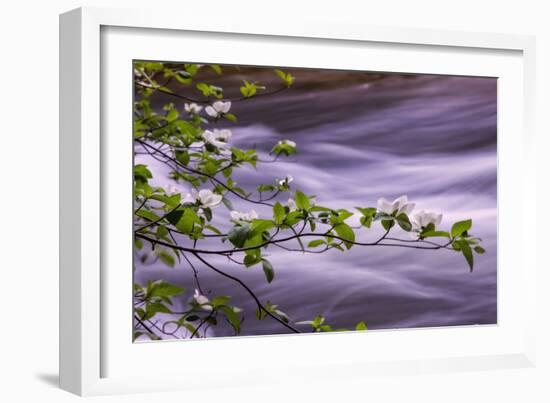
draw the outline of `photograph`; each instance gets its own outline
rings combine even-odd
[[[119,136],[133,136],[133,244],[132,335],[134,343],[223,337],[264,336],[359,331],[364,332],[437,327],[497,325],[497,77],[488,77],[277,66],[222,65],[199,61],[134,60],[128,67],[128,79],[133,80],[133,134],[118,132]]]

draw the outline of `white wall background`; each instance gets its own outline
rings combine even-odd
[[[71,402],[78,398],[57,389],[58,278],[58,14],[81,5],[121,7],[157,7],[173,13],[172,7],[178,7],[183,19],[195,14],[199,18],[207,18],[209,12],[224,13],[225,9],[241,10],[244,25],[249,18],[284,20],[312,13],[327,19],[348,20],[370,24],[530,34],[537,36],[539,86],[537,94],[540,180],[539,195],[539,234],[533,234],[533,242],[539,242],[539,251],[544,250],[543,228],[550,224],[543,200],[548,196],[548,154],[550,127],[546,118],[550,103],[550,41],[549,14],[543,1],[529,0],[504,2],[495,0],[473,1],[415,0],[369,1],[347,0],[334,1],[278,0],[269,2],[255,1],[163,1],[123,0],[117,1],[24,0],[3,3],[0,27],[0,120],[0,208],[2,213],[0,239],[1,264],[0,305],[3,315],[0,321],[0,399],[7,402],[32,401]],[[340,401],[453,402],[506,401],[549,402],[550,356],[549,296],[550,276],[542,271],[539,277],[539,327],[538,365],[536,369],[492,371],[488,372],[372,378],[343,384],[307,384],[289,389],[285,387],[205,391],[91,398],[95,401],[131,402],[188,401],[196,399],[202,402],[219,401],[227,402]]]

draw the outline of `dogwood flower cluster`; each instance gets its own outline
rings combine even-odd
[[[195,103],[185,103],[184,105],[184,109],[187,113],[192,114],[199,114],[203,107]]]
[[[231,107],[231,101],[217,101],[210,105],[205,108],[205,112],[210,116],[214,118],[217,118],[223,115],[228,113]]]
[[[281,179],[276,179],[276,183],[280,186],[288,186],[294,179],[291,175],[287,175],[285,178]]]
[[[231,130],[227,129],[213,129],[213,131],[207,130],[202,135],[206,143],[223,149],[229,147],[228,143],[232,136]]]
[[[200,203],[201,206],[207,208],[213,208],[217,207],[222,203],[223,196],[215,193],[208,189],[202,189],[198,191],[196,189],[192,189],[192,193],[191,195],[194,200]]]
[[[258,218],[258,215],[255,210],[251,209],[249,212],[245,212],[231,211],[230,214],[231,219],[236,222],[239,221],[249,221],[247,222],[253,221],[253,220]]]
[[[391,202],[384,198],[380,198],[377,203],[377,211],[390,215],[398,216],[403,213],[409,216],[415,208],[415,203],[409,203],[407,196],[404,195]],[[429,225],[432,224],[436,227],[442,222],[442,214],[423,210],[420,210],[411,216],[412,232],[420,232]]]
[[[430,224],[432,224],[436,227],[441,223],[442,219],[442,214],[422,210],[413,215],[411,222],[414,230],[419,231],[426,227]]]
[[[415,207],[415,203],[409,203],[407,196],[403,195],[392,202],[390,202],[384,198],[380,198],[377,203],[377,207],[378,211],[386,214],[391,215],[395,214],[397,216],[403,213],[409,215]]]

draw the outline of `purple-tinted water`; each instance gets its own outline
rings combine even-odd
[[[461,254],[445,250],[431,251],[382,247],[355,247],[343,253],[334,250],[320,255],[303,254],[271,248],[267,252],[276,272],[276,279],[268,285],[259,265],[248,269],[230,263],[224,258],[210,259],[226,271],[241,278],[257,293],[261,300],[276,303],[295,321],[307,320],[322,314],[333,327],[351,327],[361,319],[372,329],[497,323],[496,291],[497,276],[496,259],[496,79],[435,76],[391,76],[375,82],[292,90],[273,96],[234,104],[233,111],[239,118],[239,123],[231,126],[233,133],[232,143],[243,148],[256,147],[263,158],[268,159],[267,151],[277,140],[292,139],[298,143],[299,154],[274,164],[259,165],[258,170],[246,169],[234,175],[241,186],[248,189],[290,174],[295,178],[294,187],[317,196],[317,203],[331,207],[352,209],[356,206],[375,206],[379,197],[393,199],[405,193],[421,209],[438,211],[444,214],[441,227],[447,229],[457,220],[472,218],[474,223],[472,233],[482,238],[487,253],[475,256],[475,270],[471,274]],[[286,329],[269,318],[259,322],[254,316],[255,306],[247,293],[238,285],[199,265],[201,285],[213,295],[230,294],[234,304],[244,309],[243,335],[287,333]],[[183,265],[174,269],[159,264],[138,267],[135,278],[139,281],[162,278],[186,287],[187,291],[178,302],[183,306],[191,297],[194,286],[191,271]],[[233,201],[236,209],[243,211],[254,207],[261,216],[271,217],[271,209],[247,205],[237,199]],[[168,170],[142,157],[137,160],[151,165],[160,184]],[[372,231],[359,231],[359,240],[374,240],[383,233],[376,224]],[[219,336],[233,334],[228,326],[218,326],[210,334]],[[215,211],[220,223],[228,220],[229,211],[222,206]],[[399,229],[394,235],[408,238]]]

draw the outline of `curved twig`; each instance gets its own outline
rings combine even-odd
[[[211,269],[219,274],[236,282],[242,286],[250,295],[253,298],[257,305],[259,310],[263,311],[269,316],[290,330],[296,333],[301,333],[300,331],[276,316],[270,312],[266,309],[252,290],[240,279],[222,271],[211,264],[201,257],[199,253],[193,252],[194,256],[204,264]]]

